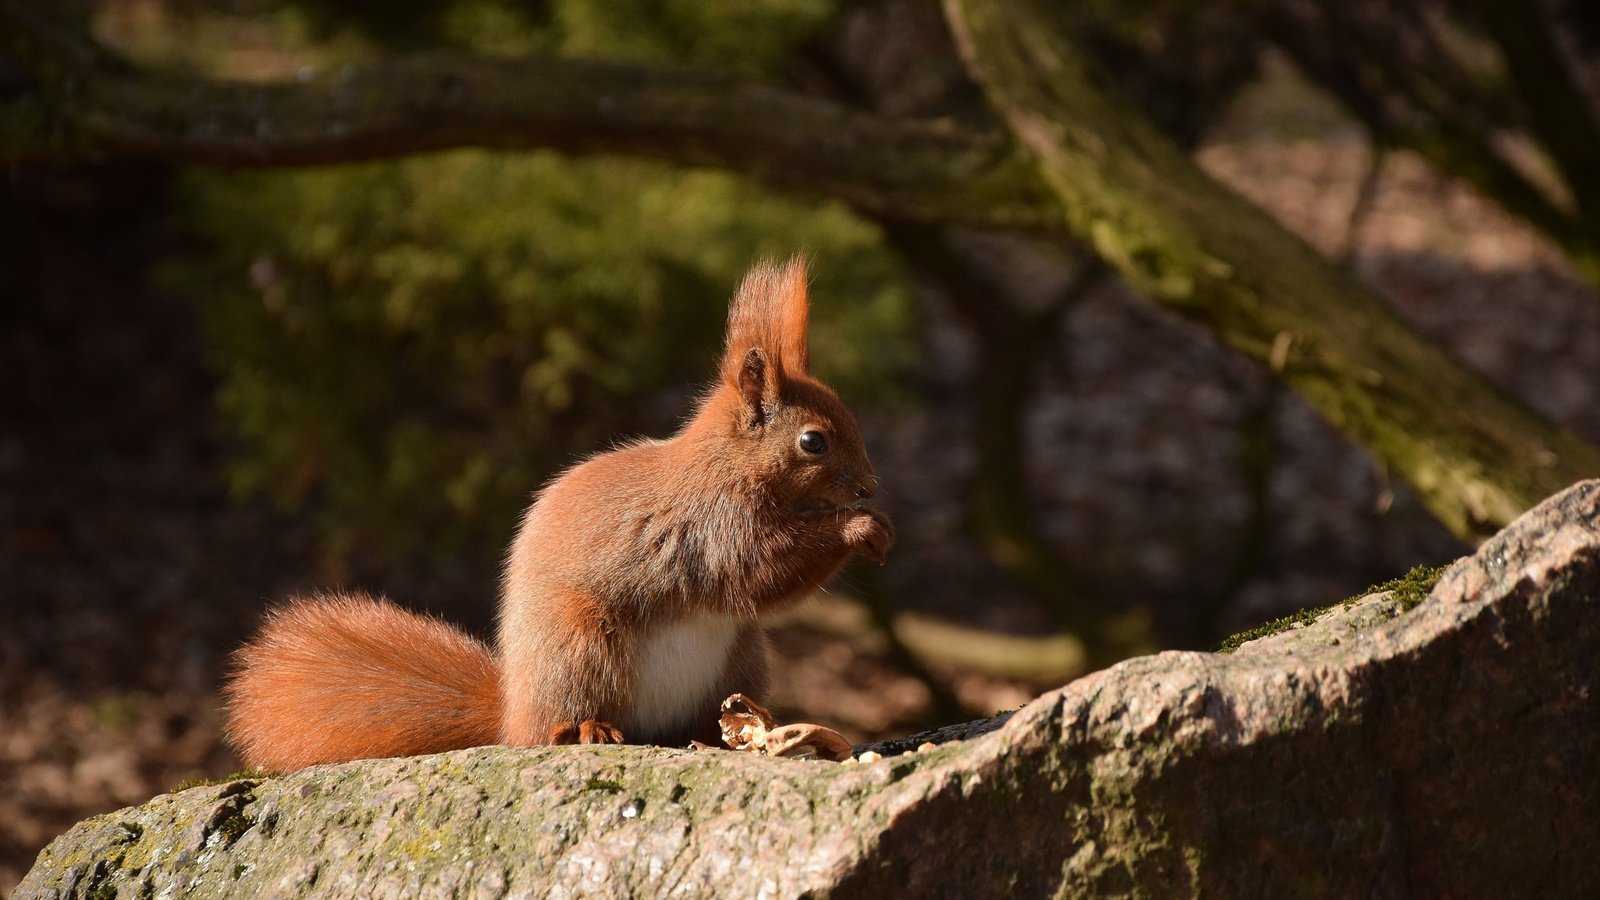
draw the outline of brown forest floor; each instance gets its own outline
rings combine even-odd
[[[325,569],[309,515],[286,518],[259,502],[230,502],[223,472],[228,444],[211,412],[212,387],[193,310],[142,285],[142,263],[177,237],[151,210],[166,178],[160,172],[116,171],[12,177],[0,237],[15,256],[0,269],[0,540],[0,891],[6,894],[48,839],[82,816],[140,802],[189,778],[222,775],[238,766],[219,738],[215,690],[228,650],[242,638],[267,600],[329,579],[386,589],[483,630],[489,620],[494,559],[462,560],[443,570]],[[1225,563],[1255,499],[1268,504],[1271,539],[1244,580],[1215,598],[1214,632],[1340,597],[1420,562],[1440,562],[1461,550],[1412,504],[1403,487],[1386,485],[1364,452],[1346,445],[1292,397],[1275,395],[1259,372],[1227,356],[1196,331],[1111,286],[1086,299],[1063,326],[1062,356],[1032,423],[1043,526],[1063,548],[1126,578],[1159,615],[1184,615],[1184,603],[1224,581]],[[1417,326],[1502,384],[1593,441],[1600,436],[1600,302],[1571,279],[1557,254],[1494,208],[1404,156],[1387,164],[1372,207],[1354,238],[1353,264]],[[883,577],[890,595],[980,627],[1035,631],[1043,618],[960,545],[960,490],[972,460],[947,446],[948,412],[904,420],[878,439],[881,472],[899,472],[893,503],[904,541]],[[799,625],[777,634],[777,707],[864,738],[906,731],[926,721],[930,691],[880,655]],[[1206,147],[1202,162],[1330,254],[1347,249],[1349,213],[1369,157],[1360,139],[1337,136],[1311,140],[1243,140]],[[1236,462],[1242,420],[1265,404],[1276,451],[1264,499],[1253,495]],[[1017,705],[1045,686],[941,671],[966,705],[978,711]],[[959,369],[962,337],[935,317],[931,340]]]

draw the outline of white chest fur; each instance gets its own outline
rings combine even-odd
[[[739,627],[736,621],[725,615],[699,615],[661,625],[645,637],[637,649],[634,690],[634,707],[619,725],[625,736],[632,740],[649,740],[666,732],[680,730],[692,716],[714,714],[712,692],[723,673]]]

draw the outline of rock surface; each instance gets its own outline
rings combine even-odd
[[[319,767],[289,776],[195,788],[80,823],[50,845],[18,888],[17,897],[314,896],[340,897],[801,896],[1213,895],[1218,896],[1600,896],[1600,557],[1600,482],[1591,480],[1544,502],[1448,571],[1426,601],[1407,613],[1383,594],[1331,611],[1312,625],[1254,641],[1230,655],[1172,652],[1128,661],[1042,697],[1003,722],[969,727],[970,739],[866,764],[836,764],[650,748],[482,748],[435,756]]]

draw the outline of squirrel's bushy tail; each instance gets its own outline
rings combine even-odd
[[[287,772],[318,763],[424,754],[498,742],[501,706],[498,666],[488,646],[446,623],[402,609],[389,601],[358,594],[338,594],[296,599],[272,611],[256,636],[235,654],[233,671],[225,688],[228,737],[247,766]]]

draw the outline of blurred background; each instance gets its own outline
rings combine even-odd
[[[489,633],[500,557],[529,494],[556,470],[629,434],[670,434],[713,369],[728,297],[746,266],[762,256],[811,255],[815,367],[859,413],[901,540],[885,568],[856,568],[776,628],[774,705],[786,719],[830,724],[858,741],[1011,708],[1095,665],[1148,649],[1213,647],[1229,633],[1469,551],[1471,535],[1453,534],[1365,448],[1349,442],[1264,367],[1221,346],[1208,330],[1136,296],[1087,249],[1035,237],[873,217],[819,190],[618,154],[465,148],[322,166],[206,166],[154,152],[35,152],[16,138],[77,95],[0,39],[0,885],[13,885],[46,841],[75,820],[238,767],[220,738],[217,690],[228,656],[270,602],[310,587],[363,587]],[[1143,0],[1074,4],[1072,28],[1122,98],[1223,182],[1376,291],[1419,334],[1582,439],[1600,443],[1600,217],[1584,204],[1600,175],[1600,14],[1582,0],[1530,2],[1514,22],[1471,0],[1259,0],[1226,4]],[[63,2],[46,23],[19,0],[0,0],[0,38],[45,24],[116,63],[172,80],[286,82],[408,55],[603,57],[651,70],[706,70],[882,115],[999,127],[961,65],[938,4],[913,0],[104,0]]]

